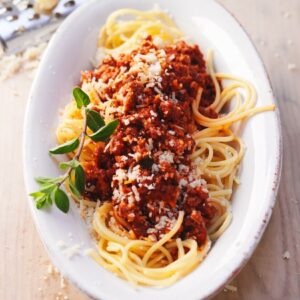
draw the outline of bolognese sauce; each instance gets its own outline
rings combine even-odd
[[[99,143],[94,160],[85,164],[86,181],[85,194],[89,199],[112,202],[114,218],[128,231],[132,232],[136,238],[148,237],[154,241],[158,240],[171,229],[177,219],[179,211],[184,211],[184,222],[176,235],[184,239],[189,238],[195,239],[200,246],[207,238],[206,228],[217,212],[210,202],[205,180],[201,178],[201,172],[190,158],[196,144],[191,135],[199,126],[194,122],[191,104],[199,88],[203,89],[200,107],[209,117],[219,117],[213,110],[203,110],[215,100],[215,86],[206,71],[205,61],[197,45],[191,46],[182,41],[175,44],[161,48],[156,47],[151,37],[147,37],[138,48],[127,54],[122,54],[117,57],[107,56],[97,70],[82,73],[82,84],[91,83],[100,87],[97,97],[104,103],[110,101],[110,117],[120,119],[120,124],[108,143]]]

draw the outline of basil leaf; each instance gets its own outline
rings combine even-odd
[[[54,193],[54,200],[56,205],[62,212],[67,213],[69,209],[69,199],[67,195],[64,191],[59,188],[57,188]]]
[[[75,139],[74,139],[58,146],[49,150],[50,153],[53,154],[63,154],[71,152],[75,150],[79,145],[79,139],[77,138]]]
[[[81,198],[81,194],[80,193],[75,186],[70,177],[69,176],[68,183],[69,187],[73,195],[78,198]]]
[[[81,88],[77,87],[73,89],[73,95],[75,99],[77,106],[78,109],[80,109],[84,106],[85,108],[90,102],[89,96],[81,89]]]
[[[83,193],[85,186],[85,175],[83,167],[80,164],[79,166],[75,168],[75,184],[76,188],[80,193],[81,194]]]
[[[99,113],[97,111],[93,110],[87,109],[87,124],[90,129],[94,132],[98,131],[99,129],[105,125],[105,123],[103,119]]]
[[[38,183],[42,185],[45,184],[50,183],[54,183],[58,182],[61,178],[60,177],[56,178],[42,177],[37,177],[36,176],[35,181]]]
[[[78,161],[79,160],[71,160],[67,162],[63,162],[59,164],[59,168],[62,170],[65,170],[70,167],[72,168],[76,168],[79,164],[80,165]]]
[[[41,209],[46,203],[46,199],[47,199],[46,195],[45,195],[41,197],[36,200],[36,207],[37,209]]]
[[[103,127],[101,128],[96,132],[89,136],[92,140],[97,142],[100,141],[104,141],[113,134],[113,133],[117,127],[119,123],[119,120],[116,119],[107,124]]]

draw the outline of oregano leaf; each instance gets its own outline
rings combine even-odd
[[[96,132],[89,136],[92,140],[97,142],[102,141],[104,141],[112,135],[117,127],[119,123],[119,119],[118,121],[117,119],[110,122]]]
[[[41,185],[41,187],[39,191],[45,193],[45,194],[48,193],[52,193],[57,186],[55,183],[49,183],[51,184],[47,184]]]
[[[62,212],[67,213],[69,210],[69,199],[67,195],[62,189],[58,188],[57,188],[54,193],[54,200],[56,205]]]
[[[72,168],[76,168],[79,164],[80,165],[79,161],[77,160],[73,160],[75,159],[71,160],[67,162],[62,162],[59,164],[59,168],[62,170],[65,170],[70,167]]]
[[[37,199],[43,196],[45,193],[44,193],[40,191],[36,191],[38,192],[33,192],[29,194],[29,195],[35,199]]]
[[[47,194],[46,197],[46,202],[48,205],[52,205],[53,201],[52,203],[51,193],[49,194]]]
[[[54,183],[58,182],[61,178],[59,177],[55,178],[43,177],[37,177],[36,176],[35,181],[41,185],[46,184]]]
[[[104,126],[105,126],[105,122],[104,121],[100,114],[96,111],[95,110],[87,109],[86,115],[87,117],[87,126],[94,132],[98,131],[98,130]]]
[[[79,145],[79,138],[75,138],[77,139],[74,139],[58,146],[49,150],[50,153],[53,154],[63,154],[71,152],[75,150]]]
[[[81,194],[80,193],[77,189],[73,182],[72,181],[71,177],[68,178],[68,183],[71,193],[77,198],[81,198]]]
[[[47,198],[45,194],[44,195],[36,199],[36,207],[37,209],[41,209],[46,203]]]
[[[85,186],[85,175],[83,167],[80,165],[75,168],[75,184],[76,188],[80,193],[81,194],[83,193]]]
[[[73,95],[77,105],[77,108],[80,109],[84,106],[85,108],[90,102],[89,96],[81,89],[82,88],[77,87],[73,89]]]

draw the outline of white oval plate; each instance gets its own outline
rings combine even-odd
[[[243,161],[240,177],[242,183],[236,190],[233,201],[233,222],[216,243],[203,263],[193,272],[169,288],[157,289],[143,287],[136,289],[99,266],[88,257],[80,255],[68,260],[56,245],[58,240],[63,240],[70,245],[84,243],[81,249],[87,248],[93,245],[85,225],[81,219],[74,203],[66,216],[53,207],[50,212],[35,209],[33,200],[29,197],[29,203],[37,228],[53,262],[65,276],[87,294],[96,299],[152,299],[204,299],[214,294],[238,273],[251,255],[260,239],[272,212],[280,176],[281,162],[281,137],[278,111],[260,114],[251,118],[245,127],[243,138],[247,146],[247,151]],[[153,8],[153,2],[148,0],[95,0],[87,3],[72,14],[59,29],[49,44],[40,66],[32,88],[26,114],[24,141],[24,161],[25,179],[28,192],[36,190],[37,186],[34,180],[35,176],[57,176],[59,172],[57,165],[48,155],[48,149],[56,144],[55,132],[59,117],[59,111],[71,98],[71,90],[80,81],[80,71],[92,68],[90,60],[94,57],[98,32],[109,14],[119,8],[135,8],[145,10]],[[155,0],[161,7],[169,11],[180,28],[200,46],[204,53],[210,48],[214,49],[216,66],[218,71],[231,73],[248,80],[254,84],[258,93],[258,105],[265,105],[274,103],[271,87],[261,61],[251,42],[243,30],[230,14],[214,1],[208,0],[175,0],[171,1]],[[74,236],[70,242],[69,233]]]

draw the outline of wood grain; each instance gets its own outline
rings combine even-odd
[[[214,300],[243,300],[278,299],[293,300],[300,299],[300,183],[300,117],[300,42],[299,38],[300,14],[300,0],[294,0],[220,0],[244,26],[252,38],[263,58],[270,76],[281,113],[284,147],[284,155],[282,177],[278,199],[272,218],[260,244],[249,262],[232,284],[239,289],[235,292],[221,292]],[[0,300],[9,300],[64,299],[64,295],[73,300],[83,300],[88,298],[70,285],[61,289],[59,276],[48,274],[47,269],[49,260],[34,227],[27,205],[22,172],[22,128],[26,101],[32,79],[28,73],[23,73],[0,84],[0,132],[1,136],[0,159],[0,192],[2,199],[0,215]],[[290,259],[282,259],[285,251],[289,251]],[[293,70],[288,69],[288,64],[295,64],[297,68]]]

